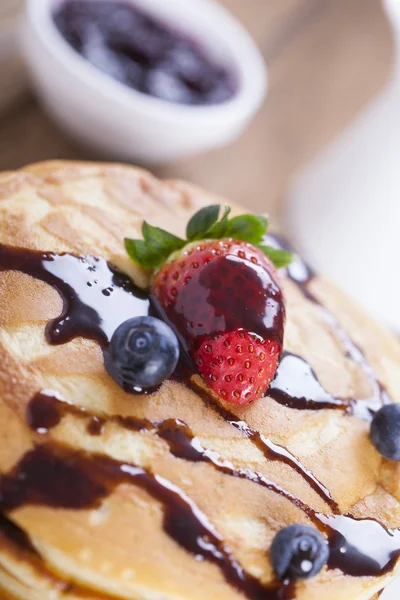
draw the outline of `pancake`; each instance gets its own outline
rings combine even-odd
[[[175,181],[161,182],[143,170],[128,166],[50,161],[0,175],[0,508],[0,598],[35,600],[69,599],[199,600],[204,598],[266,600],[372,600],[399,572],[400,540],[400,466],[381,457],[369,440],[370,417],[381,404],[400,399],[400,348],[396,340],[372,321],[351,300],[297,259],[282,276],[287,312],[284,352],[277,376],[266,397],[243,408],[212,398],[196,374],[164,382],[160,389],[149,395],[127,393],[108,375],[104,333],[137,308],[145,310],[146,298],[140,290],[148,285],[148,275],[129,259],[123,245],[124,237],[139,237],[143,218],[181,236],[192,212],[219,199],[189,184]],[[277,532],[291,523],[307,523],[319,528],[330,543],[331,559],[317,577],[287,587],[276,582],[268,551]],[[81,269],[92,271],[99,291],[93,303],[103,316],[101,323],[83,321],[87,303]],[[111,280],[116,290],[109,303],[105,294]],[[281,246],[282,240],[274,235],[270,242]],[[45,273],[43,262],[52,263]]]

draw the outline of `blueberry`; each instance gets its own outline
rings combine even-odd
[[[400,404],[390,404],[381,408],[374,416],[371,426],[371,438],[372,442],[380,454],[389,460],[400,461]]]
[[[111,339],[110,356],[116,373],[123,383],[130,388],[138,388],[147,389],[161,384],[174,370],[177,364],[179,356],[179,347],[177,339],[174,333],[163,321],[149,316],[132,318],[124,322],[115,332]]]
[[[292,581],[311,578],[317,574],[327,562],[329,555],[328,546],[320,533],[312,527],[305,525],[294,524],[283,529],[278,533],[274,539],[270,549],[270,558],[274,569],[279,579]]]

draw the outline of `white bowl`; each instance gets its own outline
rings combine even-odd
[[[148,96],[131,89],[98,70],[76,52],[62,37],[54,25],[52,14],[62,0],[27,0],[21,40],[26,60],[37,92],[48,112],[64,130],[84,144],[110,157],[152,163],[173,160],[231,142],[242,132],[264,99],[267,80],[266,69],[260,53],[248,33],[227,11],[211,0],[126,0],[190,36],[202,44],[208,54],[232,69],[238,80],[237,91],[231,100],[212,106],[190,106],[171,103]]]

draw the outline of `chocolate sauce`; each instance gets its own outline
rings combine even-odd
[[[310,486],[330,507],[334,512],[339,510],[338,505],[327,488],[314,476],[312,472],[303,465],[300,460],[293,455],[289,450],[275,443],[268,439],[260,433],[250,429],[244,422],[231,421],[230,423],[242,431],[244,430],[248,431],[246,434],[265,456],[268,460],[283,462],[298,473],[307,481]]]
[[[270,460],[282,460],[303,476],[311,486],[325,501],[336,514],[326,515],[319,513],[303,502],[296,498],[291,502],[304,511],[316,527],[327,535],[330,551],[329,569],[339,568],[345,575],[356,576],[375,576],[382,575],[392,567],[394,562],[400,555],[400,530],[390,530],[376,520],[370,519],[357,519],[349,515],[339,515],[339,507],[330,494],[329,490],[286,449],[273,443],[258,432],[251,429],[249,425],[243,421],[238,420],[234,414],[213,402],[212,406],[226,421],[246,435],[264,454]],[[202,396],[204,401],[210,404],[208,393],[194,384],[195,392]],[[285,497],[290,500],[290,494],[285,491]],[[258,483],[256,479],[251,480]]]
[[[389,570],[400,553],[400,531],[390,531],[378,522],[370,519],[357,519],[347,515],[334,514],[328,516],[320,513],[263,476],[248,469],[237,469],[228,461],[222,459],[218,453],[204,448],[187,425],[179,419],[169,419],[154,422],[144,419],[117,416],[111,418],[130,430],[137,431],[153,431],[168,443],[171,453],[178,458],[195,462],[208,462],[220,471],[228,475],[246,479],[283,496],[305,512],[316,527],[327,535],[330,549],[329,568],[339,568],[343,573],[353,576],[380,575]],[[110,459],[96,455],[86,456],[63,449],[61,453],[45,450],[53,446],[40,447],[25,457],[11,479],[7,476],[0,481],[0,510],[9,510],[23,503],[40,503],[67,508],[86,508],[94,502],[99,503],[120,481],[108,475],[93,479],[89,478],[90,462],[94,461],[94,472],[109,473],[109,465],[121,464]],[[238,421],[233,414],[218,408],[218,412],[231,424],[252,440],[269,459],[283,460],[302,474],[331,507],[337,513],[338,507],[328,491],[299,461],[284,448],[272,443],[242,421]],[[58,423],[66,413],[71,412],[76,415],[104,424],[104,419],[90,414],[62,401],[58,395],[47,393],[38,394],[32,401],[29,408],[30,424],[40,431]],[[199,557],[198,550],[193,545],[193,523],[191,523],[188,542],[180,538],[179,544]],[[263,597],[280,600],[289,597],[284,595],[290,593],[294,599],[293,590],[284,587],[269,593],[280,594]],[[24,498],[15,486],[15,479],[22,475],[28,497]],[[167,519],[165,529],[175,540],[177,535],[174,529],[170,530]],[[253,581],[249,598],[258,598],[258,590],[253,597]],[[71,486],[80,492],[69,497]],[[76,460],[83,468],[75,469]],[[234,586],[238,583],[227,578]],[[226,566],[224,562],[223,570],[226,576]],[[210,559],[202,553],[201,558]],[[148,473],[144,480],[148,482]],[[229,571],[233,566],[229,562]]]
[[[56,392],[48,390],[43,390],[35,395],[31,400],[27,408],[27,421],[31,429],[36,431],[41,434],[45,434],[51,429],[55,427],[61,422],[62,414],[59,408],[60,403],[64,404],[65,402],[62,397]],[[71,406],[71,410],[75,410],[75,408]]]
[[[268,390],[267,394],[279,403],[291,408],[300,409],[310,409],[314,410],[330,408],[334,408],[344,410],[348,410],[350,406],[350,402],[333,397],[325,390],[307,361],[297,355],[284,351],[282,357],[277,373]]]
[[[286,269],[286,272],[289,278],[293,280],[297,285],[302,286],[302,291],[305,296],[309,298],[309,292],[307,288],[308,283],[312,281],[316,275],[315,271],[306,263],[301,258],[295,251],[295,249],[290,245],[286,239],[279,235],[275,234],[267,234],[264,239],[264,243],[268,246],[278,249],[286,250],[293,253],[293,257],[292,261]],[[310,295],[310,299],[315,300],[314,296]]]
[[[90,435],[95,436],[99,436],[102,434],[106,421],[105,419],[94,416],[90,421],[87,426],[87,431]]]
[[[339,337],[346,352],[347,357],[360,366],[371,382],[374,391],[369,399],[347,399],[335,398],[325,390],[312,369],[304,359],[288,352],[284,352],[275,378],[268,391],[268,395],[278,402],[288,407],[302,410],[307,409],[318,410],[327,408],[344,410],[348,413],[367,421],[371,421],[376,411],[383,405],[392,402],[385,389],[379,381],[373,369],[362,350],[349,336],[332,313],[320,303],[308,286],[317,274],[296,254],[294,259],[287,269],[287,275],[299,288],[305,297],[319,308],[326,322],[335,332]],[[265,241],[271,246],[293,251],[292,247],[282,237],[267,235]]]
[[[117,327],[126,320],[135,316],[148,314],[149,302],[146,293],[135,286],[128,277],[111,267],[104,259],[90,256],[77,257],[71,254],[62,254],[46,253],[0,245],[0,271],[9,270],[17,270],[47,283],[56,289],[62,297],[63,307],[61,316],[51,321],[46,328],[47,340],[52,344],[63,344],[79,336],[95,340],[102,346],[106,346]]]
[[[213,408],[224,420],[237,429],[252,441],[255,446],[261,451],[268,460],[283,462],[292,468],[302,476],[309,484],[312,488],[330,507],[334,511],[338,511],[338,506],[336,502],[332,497],[328,489],[287,449],[275,443],[268,439],[259,432],[251,428],[244,420],[238,419],[234,413],[214,402],[209,396],[206,390],[192,381],[185,383],[190,387],[202,398],[204,402]]]
[[[132,417],[124,417],[116,415],[107,417],[107,422],[115,422],[126,429],[137,432],[146,431],[154,433],[166,442],[172,455],[178,458],[194,462],[207,462],[224,474],[248,480],[284,497],[311,517],[313,513],[305,503],[264,476],[249,469],[237,469],[231,462],[224,459],[215,451],[205,448],[186,423],[179,419],[169,418],[158,421],[153,421]],[[67,413],[82,418],[90,418],[87,428],[88,434],[96,436],[101,434],[106,422],[105,418],[86,411],[65,402],[58,394],[47,391],[36,394],[29,404],[27,410],[30,427],[39,433],[47,432],[51,427],[56,427]],[[286,463],[290,464],[290,453],[286,450],[265,439],[263,443],[271,445],[269,451],[277,460],[281,456]],[[294,457],[298,468],[302,473],[312,476]],[[51,414],[51,420],[47,416]]]
[[[156,434],[168,444],[170,452],[177,458],[195,462],[206,462],[210,464],[219,471],[227,475],[247,480],[266,488],[271,491],[287,499],[293,504],[305,512],[308,516],[312,516],[312,509],[295,496],[264,476],[250,469],[238,469],[229,461],[221,457],[217,452],[203,447],[200,441],[189,428],[187,424],[178,419],[168,419],[151,424],[152,428]],[[143,429],[151,430],[146,424]],[[121,423],[126,425],[126,419]],[[132,421],[130,417],[128,427]]]
[[[341,410],[362,420],[370,422],[376,412],[382,405],[391,402],[386,392],[369,369],[369,374],[374,390],[371,398],[356,400],[339,398],[330,394],[325,390],[314,371],[304,358],[284,350],[282,358],[274,379],[270,385],[267,395],[279,403],[292,409],[305,410],[313,410],[332,409]]]
[[[70,403],[65,400],[62,395],[55,391],[51,390],[43,390],[35,394],[27,406],[27,421],[30,428],[40,434],[46,434],[50,430],[58,425],[66,414],[72,414],[79,417],[84,417],[88,414],[85,409]]]
[[[287,597],[288,590],[284,585],[267,588],[241,568],[207,518],[188,496],[170,481],[134,465],[120,462],[103,455],[72,450],[64,446],[52,443],[39,446],[28,452],[11,472],[0,479],[0,511],[8,512],[25,505],[38,505],[69,509],[95,509],[119,484],[126,483],[140,487],[164,505],[164,530],[177,543],[199,559],[211,561],[218,565],[228,582],[253,600],[280,600]],[[394,561],[400,554],[400,531],[392,532],[372,519],[358,520],[352,517],[339,515],[328,516],[316,513],[309,508],[311,518],[328,536],[330,551],[329,567],[341,569],[345,574],[356,576],[381,575],[391,568]]]
[[[250,481],[280,495],[302,510],[319,529],[327,534],[332,552],[330,562],[331,568],[340,568],[344,573],[369,575],[378,574],[389,567],[394,557],[400,555],[400,532],[391,533],[377,522],[369,520],[356,520],[349,516],[333,515],[328,517],[317,512],[311,507],[264,476],[249,469],[238,469],[214,451],[204,448],[199,440],[185,423],[178,419],[168,419],[153,422],[146,419],[116,416],[109,418],[124,427],[134,431],[152,431],[166,441],[172,454],[178,458],[195,462],[208,462],[222,473]],[[250,428],[246,423],[237,420],[234,415],[218,408],[219,413],[231,424],[252,440],[269,460],[282,460],[303,476],[313,488],[328,504],[336,514],[339,510],[338,505],[332,498],[328,490],[286,449],[275,444]],[[89,424],[94,422],[104,424],[104,419],[61,401],[59,396],[47,394],[36,395],[29,405],[30,422],[40,431],[50,426],[47,417],[49,403],[52,403],[52,423],[58,423],[65,414],[70,413],[86,418],[91,417]],[[365,554],[365,536],[369,536],[372,530],[379,534],[379,546],[376,551]],[[343,548],[348,552],[344,557]],[[43,403],[46,410],[41,407]]]
[[[184,492],[171,482],[138,466],[121,462],[100,454],[94,454],[72,450],[62,445],[53,443],[41,445],[28,452],[11,472],[0,479],[0,511],[7,512],[26,505],[33,505],[76,510],[94,509],[100,506],[103,500],[121,484],[130,484],[143,489],[151,496],[162,504],[164,512],[163,525],[164,531],[183,548],[200,560],[206,560],[218,565],[228,582],[251,600],[281,600],[285,597],[281,592],[282,585],[278,584],[266,587],[241,567],[205,515],[200,509]]]
[[[400,554],[400,530],[390,530],[374,519],[359,519],[346,515],[336,515],[332,516],[322,515],[317,515],[317,519],[322,523],[329,538],[330,556],[327,566],[332,569],[339,569],[346,574],[354,577],[365,576],[380,576],[391,570]]]
[[[0,511],[0,533],[20,548],[33,554],[37,555],[37,552],[32,543],[30,539],[25,532],[3,514]]]
[[[321,310],[327,323],[333,328],[340,339],[346,351],[347,357],[360,366],[370,381],[373,387],[372,394],[369,398],[363,399],[350,399],[350,405],[349,412],[361,419],[371,421],[376,411],[384,405],[392,402],[392,400],[384,387],[379,380],[374,370],[361,349],[350,337],[340,324],[336,317],[325,308],[319,304]],[[319,302],[315,298],[315,303]]]

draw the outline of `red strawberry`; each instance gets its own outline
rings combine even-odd
[[[229,220],[227,209],[221,221],[217,222],[219,207],[207,207],[194,216],[187,227],[188,242],[145,224],[143,230],[144,240],[126,240],[128,252],[135,260],[146,267],[159,267],[152,279],[151,290],[153,302],[163,316],[176,331],[184,348],[207,383],[222,399],[242,405],[258,398],[266,391],[275,373],[282,348],[285,313],[283,298],[276,270],[268,255],[277,263],[289,260],[289,254],[271,249],[259,244],[266,232],[266,218],[246,215]],[[203,240],[190,243],[193,238],[204,238]],[[212,210],[215,220],[207,219]],[[231,234],[244,239],[232,239]],[[224,239],[212,239],[220,236]]]
[[[203,340],[194,354],[195,362],[200,372],[204,377],[208,385],[222,398],[236,404],[243,405],[257,399],[265,392],[274,376],[276,371],[281,351],[280,345],[274,340],[261,340],[252,334],[239,330],[216,334],[209,339]]]

